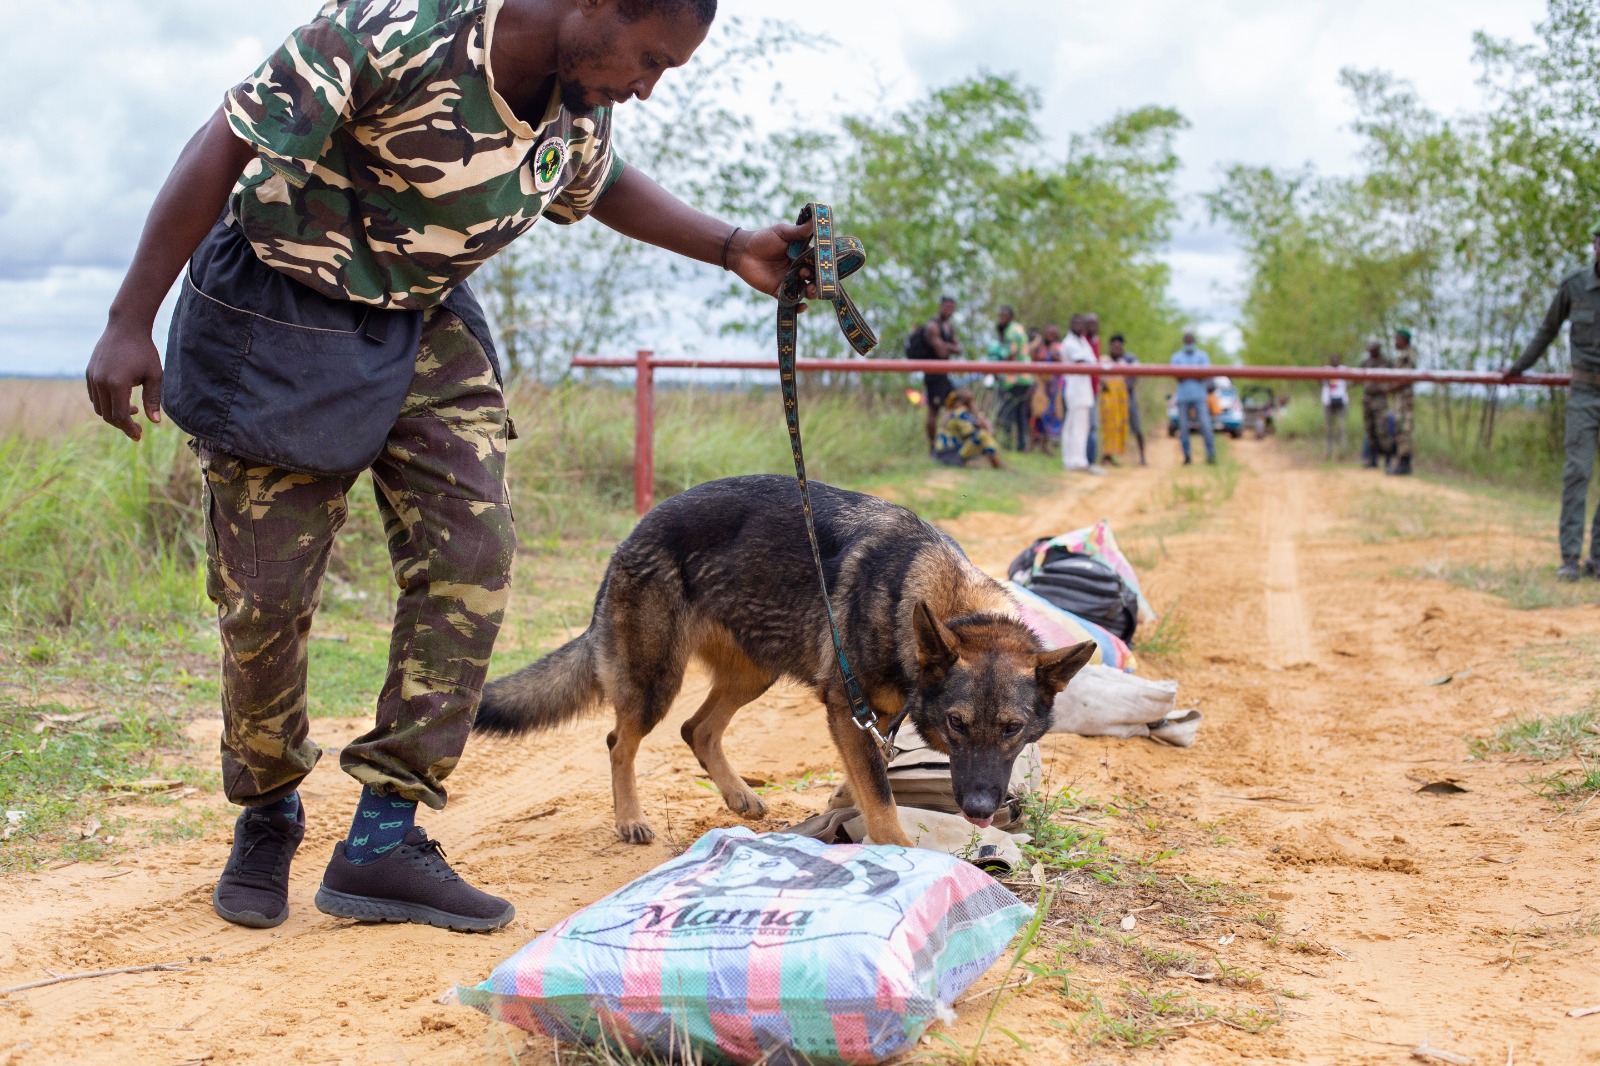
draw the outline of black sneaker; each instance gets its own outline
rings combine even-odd
[[[1600,557],[1591,556],[1581,564],[1581,571],[1584,576],[1596,578],[1600,578]]]
[[[236,820],[232,852],[213,894],[214,911],[230,923],[253,928],[273,928],[283,923],[288,915],[287,895],[290,863],[304,836],[303,807],[293,819],[278,813],[247,807]]]
[[[1579,562],[1574,559],[1564,561],[1558,569],[1556,573],[1557,580],[1568,583],[1575,583],[1580,580],[1582,573]]]
[[[365,922],[414,922],[461,932],[489,931],[501,928],[514,919],[515,909],[509,902],[472,887],[449,867],[440,843],[429,838],[421,827],[413,827],[399,846],[372,862],[356,865],[347,860],[344,841],[337,843],[315,898],[317,909],[329,915]]]

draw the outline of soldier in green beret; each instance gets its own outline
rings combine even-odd
[[[1562,560],[1556,576],[1563,581],[1577,582],[1584,573],[1600,577],[1600,544],[1592,543],[1589,559],[1581,562],[1588,487],[1600,429],[1600,222],[1591,231],[1593,263],[1570,274],[1560,284],[1542,324],[1514,364],[1504,372],[1508,383],[1534,365],[1557,337],[1564,322],[1570,319],[1571,389],[1566,415],[1564,480],[1559,532]],[[1600,538],[1600,513],[1596,513],[1595,535]]]

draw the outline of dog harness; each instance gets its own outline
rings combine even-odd
[[[817,298],[832,303],[842,334],[858,354],[866,356],[877,346],[877,338],[842,285],[842,280],[859,270],[866,262],[864,247],[857,238],[834,235],[834,215],[829,204],[808,203],[799,214],[798,224],[815,223],[811,238],[790,243],[788,253],[792,264],[778,291],[777,338],[782,395],[806,529],[830,626],[832,640],[854,724],[875,739],[887,763],[896,753],[894,738],[907,713],[904,709],[883,733],[878,730],[877,718],[848,662],[832,607],[816,532],[799,422],[796,364],[799,309],[811,284],[816,286]]]

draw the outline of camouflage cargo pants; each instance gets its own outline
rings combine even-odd
[[[1390,437],[1387,422],[1388,405],[1386,396],[1380,393],[1375,395],[1369,386],[1368,392],[1363,396],[1363,419],[1366,441],[1366,449],[1368,456],[1374,459],[1380,459],[1392,454],[1393,441]]]
[[[425,318],[412,384],[382,454],[370,470],[399,590],[386,681],[378,696],[376,727],[342,750],[341,767],[365,785],[440,809],[447,799],[443,783],[464,749],[508,596],[515,539],[504,474],[507,418],[503,395],[484,350],[455,315],[436,309]],[[309,635],[334,537],[347,518],[347,495],[359,476],[323,477],[260,466],[200,445],[207,511],[207,592],[218,608],[222,648],[223,780],[228,799],[250,807],[270,803],[292,792],[318,760],[322,751],[309,739],[306,696]]]
[[[1392,405],[1394,416],[1394,435],[1393,446],[1395,455],[1402,458],[1409,458],[1413,455],[1414,409],[1414,394],[1411,386],[1404,386],[1396,391]]]

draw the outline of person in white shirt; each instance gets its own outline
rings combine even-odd
[[[1090,375],[1066,375],[1064,395],[1066,414],[1062,435],[1062,461],[1065,469],[1103,475],[1103,469],[1090,463],[1088,455],[1088,443],[1095,403],[1094,390]],[[1098,358],[1084,334],[1084,316],[1073,315],[1070,330],[1062,345],[1063,360],[1069,364],[1098,365]]]
[[[1326,380],[1322,383],[1321,396],[1325,417],[1326,443],[1326,459],[1343,458],[1346,446],[1346,429],[1348,401],[1348,383],[1343,380]],[[1329,357],[1329,367],[1338,367],[1343,363],[1340,355],[1334,354]]]

